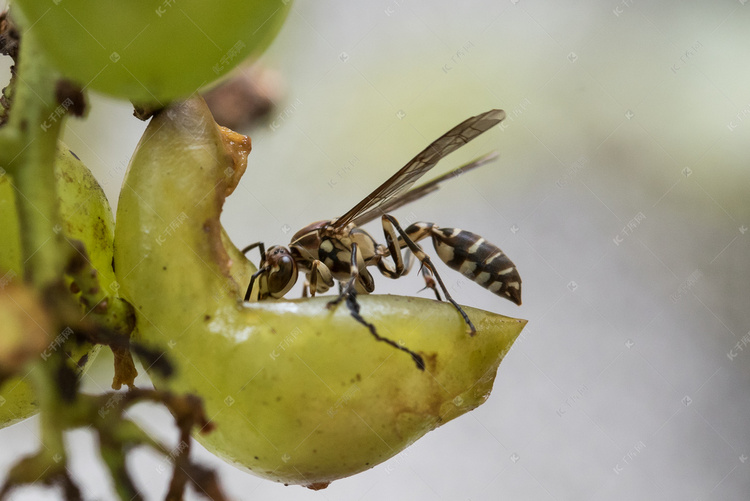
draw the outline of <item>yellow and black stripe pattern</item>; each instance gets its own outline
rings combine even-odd
[[[432,223],[419,222],[414,224],[407,228],[406,233],[415,240],[431,236],[436,251],[441,259],[451,268],[459,272],[495,294],[511,301],[518,305],[521,305],[521,279],[515,265],[498,247],[476,234],[456,228],[441,228]]]

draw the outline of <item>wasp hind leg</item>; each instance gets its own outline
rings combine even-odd
[[[412,266],[414,253],[407,249],[406,254],[406,259],[404,259],[401,253],[401,248],[407,247],[402,238],[400,241],[396,231],[388,218],[385,215],[381,217],[382,226],[386,241],[387,253],[382,254],[377,262],[378,268],[381,274],[389,278],[395,279],[408,274]],[[429,288],[435,293],[437,300],[441,301],[442,299],[430,272],[423,264],[420,264],[420,271],[425,282],[425,286],[422,290]],[[413,241],[420,240],[430,235],[431,228],[426,228],[420,227],[410,236]],[[385,260],[385,256],[390,256],[393,261],[393,265]]]
[[[397,349],[409,354],[419,370],[425,370],[425,365],[424,361],[420,355],[388,338],[379,335],[374,325],[363,318],[360,313],[360,306],[356,299],[356,284],[359,277],[359,269],[357,263],[357,244],[353,242],[351,250],[351,263],[350,265],[351,275],[349,279],[343,287],[338,297],[327,304],[328,309],[333,308],[339,304],[344,299],[351,316],[358,322],[366,327],[377,341],[383,342]]]
[[[401,240],[411,251],[414,255],[436,280],[446,298],[457,310],[461,315],[469,328],[472,336],[476,333],[476,329],[466,313],[462,308],[451,296],[434,266],[430,258],[421,248],[400,226],[394,217],[386,214],[383,217],[385,223],[386,218],[389,223],[393,225],[398,232]],[[417,234],[421,236],[421,232]]]
[[[422,275],[425,282],[425,286],[420,292],[426,289],[431,289],[434,293],[438,301],[442,301],[442,298],[438,289],[436,282],[431,273],[429,269],[426,266],[422,265],[420,267],[420,271]]]

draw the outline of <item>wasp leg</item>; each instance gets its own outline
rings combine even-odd
[[[309,276],[308,285],[310,296],[313,298],[318,291],[325,292],[331,288],[334,284],[334,280],[331,271],[325,264],[318,260],[313,260],[311,270],[308,275]],[[321,283],[319,286],[319,280]]]
[[[270,267],[266,266],[259,269],[252,276],[244,297],[244,301],[250,301],[252,294],[253,288],[255,284],[257,278],[263,274],[269,271]],[[257,300],[259,301],[264,298],[260,298],[260,289],[258,292],[258,296]]]
[[[420,292],[428,288],[432,290],[438,301],[442,301],[442,298],[438,290],[437,285],[428,268],[420,263],[420,267],[419,271],[423,278],[426,286],[418,291]],[[410,271],[412,267],[414,254],[407,248],[405,252],[406,256],[403,275],[407,275]],[[405,242],[403,245],[406,246]]]
[[[378,269],[383,276],[394,279],[401,277],[408,272],[410,265],[410,260],[407,260],[407,265],[405,267],[400,248],[398,244],[398,236],[392,224],[383,216],[381,219],[383,231],[386,242],[386,250],[381,251],[377,264]],[[389,254],[394,264],[389,264],[385,259]]]
[[[442,301],[442,298],[439,292],[437,287],[436,282],[433,277],[428,268],[423,265],[420,266],[420,271],[422,275],[425,282],[425,286],[422,290],[429,288],[434,292],[438,301]]]
[[[349,279],[343,287],[338,297],[327,304],[327,308],[333,308],[345,299],[347,307],[352,317],[358,322],[367,327],[373,337],[378,341],[383,342],[397,349],[409,354],[419,370],[424,370],[425,366],[424,361],[420,355],[388,338],[379,335],[374,325],[366,321],[360,314],[360,306],[356,299],[357,292],[355,285],[359,276],[359,269],[357,263],[357,244],[352,242],[351,251],[351,263],[350,265],[351,275]]]
[[[260,251],[261,261],[261,263],[265,261],[266,257],[265,247],[263,242],[257,242],[247,246],[240,251],[243,255],[255,248],[258,247]]]
[[[377,340],[385,343],[397,349],[409,354],[419,370],[425,371],[425,363],[421,356],[404,346],[402,346],[390,339],[379,335],[374,325],[366,321],[359,313],[360,306],[356,299],[356,290],[352,289],[351,293],[346,296],[346,303],[352,317],[358,322],[367,327],[373,337]]]
[[[427,268],[436,279],[446,298],[460,313],[470,329],[470,336],[476,334],[476,329],[466,313],[461,307],[451,296],[444,284],[440,276],[437,272],[430,258],[410,237],[400,226],[394,217],[389,215],[384,215],[383,218],[387,218],[390,223],[396,228],[400,236],[400,241],[407,245],[417,259],[419,259],[423,266]],[[415,234],[423,233],[420,231]]]
[[[406,259],[404,260],[400,250],[408,246],[403,239],[399,237],[391,222],[384,216],[381,218],[383,230],[386,240],[387,251],[381,255],[377,262],[378,270],[385,276],[389,278],[398,278],[409,273],[413,263],[412,259],[414,255],[409,249],[406,249]],[[407,228],[406,232],[411,240],[415,242],[430,236],[432,227],[427,223],[418,223]],[[442,301],[442,299],[436,285],[435,281],[427,268],[421,264],[420,269],[425,282],[425,288],[431,288],[436,296],[437,300]],[[394,266],[390,265],[384,258],[389,255],[393,258]]]
[[[264,265],[266,258],[265,246],[263,242],[256,242],[245,247],[240,252],[244,255],[251,250],[257,247],[259,248],[261,257],[259,269],[252,276],[244,297],[244,301],[250,301],[254,284],[257,278],[263,273],[268,271],[268,267]],[[262,299],[259,296],[258,300]]]

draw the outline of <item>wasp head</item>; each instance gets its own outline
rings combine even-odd
[[[290,252],[286,247],[280,246],[271,246],[266,253],[266,265],[269,269],[267,276],[268,295],[274,298],[281,298],[290,290],[297,281],[298,271],[296,263]]]

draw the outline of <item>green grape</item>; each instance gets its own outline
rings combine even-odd
[[[175,374],[167,380],[152,374],[155,387],[200,395],[215,428],[211,433],[196,435],[196,439],[221,458],[258,475],[280,482],[322,488],[335,479],[361,472],[393,456],[431,430],[482,404],[489,396],[499,364],[526,322],[464,306],[477,328],[476,336],[468,336],[464,320],[449,303],[397,296],[360,296],[361,313],[383,334],[417,351],[425,360],[425,371],[418,370],[409,356],[384,343],[377,343],[366,328],[354,320],[344,305],[329,311],[326,297],[289,301],[241,302],[252,269],[222,233],[219,218],[225,197],[232,192],[243,169],[225,152],[220,133],[203,101],[196,99],[169,107],[152,119],[133,156],[119,200],[115,236],[115,267],[123,296],[136,308],[137,330],[147,343],[162,347],[175,366]]]
[[[63,75],[84,87],[131,100],[139,104],[164,105],[174,98],[190,95],[225,74],[249,56],[256,56],[267,47],[278,32],[288,12],[292,0],[253,0],[210,2],[203,0],[120,1],[116,0],[66,0],[62,1],[18,0],[13,4],[22,10],[21,24],[37,38],[51,61]]]
[[[98,271],[100,285],[111,290],[116,284],[111,264],[113,252],[114,223],[111,209],[103,191],[89,170],[63,143],[59,143],[54,166],[62,225],[61,231],[68,238],[83,242],[92,264]],[[23,280],[20,233],[16,203],[16,193],[9,175],[5,174],[0,177],[0,234],[4,235],[0,249],[0,290]],[[8,379],[0,388],[0,428],[22,420],[35,413],[37,409],[30,381],[24,375]],[[76,367],[84,370],[91,364],[98,353],[100,347],[85,343],[70,347],[69,360]],[[0,326],[2,335],[13,334],[5,331],[9,326],[3,322]],[[56,339],[61,340],[70,333]]]

